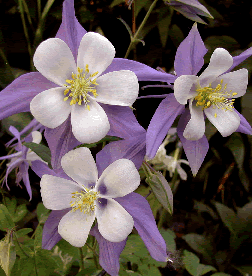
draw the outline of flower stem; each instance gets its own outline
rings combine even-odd
[[[84,270],[84,256],[82,247],[79,248],[80,254],[80,259],[81,265],[81,269]]]
[[[154,0],[145,16],[141,24],[134,35],[132,39],[131,37],[131,41],[124,58],[127,58],[131,50],[133,45],[138,37],[138,36],[140,32],[144,26],[148,18],[155,6],[158,0]]]

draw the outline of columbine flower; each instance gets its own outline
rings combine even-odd
[[[62,124],[68,117],[71,112],[71,118],[72,130],[76,139],[84,143],[96,142],[103,138],[108,132],[110,127],[107,115],[98,102],[112,105],[131,106],[137,98],[139,87],[137,77],[132,71],[126,70],[114,71],[100,76],[112,62],[115,55],[115,50],[112,44],[104,37],[97,33],[89,32],[84,35],[80,43],[76,65],[72,52],[63,40],[56,38],[50,38],[40,44],[37,49],[34,55],[34,65],[41,74],[59,86],[42,92],[33,98],[30,105],[31,112],[36,119],[42,124],[49,128],[55,128]]]
[[[6,164],[7,168],[6,176],[5,178],[5,182],[8,188],[7,179],[10,172],[15,168],[19,169],[16,179],[16,183],[19,184],[19,183],[22,179],[24,183],[28,193],[30,197],[31,200],[32,196],[32,193],[29,178],[28,172],[29,166],[33,165],[32,164],[32,161],[39,160],[47,164],[47,163],[40,158],[37,154],[23,145],[22,144],[20,138],[20,134],[16,128],[12,126],[10,126],[9,131],[14,135],[17,140],[18,138],[18,142],[15,148],[17,151],[16,153],[1,157],[0,156],[0,160],[7,159],[11,159],[9,163]],[[38,144],[40,143],[42,139],[42,134],[38,131],[34,131],[30,134],[32,134],[32,142]]]
[[[174,83],[174,95],[177,101],[181,104],[186,104],[188,99],[191,117],[183,133],[184,137],[189,140],[197,140],[203,137],[205,130],[204,114],[225,138],[237,130],[240,124],[240,117],[233,109],[234,98],[235,98],[245,95],[248,82],[248,73],[247,69],[242,69],[232,72],[224,74],[233,64],[233,58],[228,52],[228,51],[222,48],[217,48],[212,54],[209,65],[199,77],[192,75],[183,75],[177,78]]]
[[[140,176],[132,161],[125,159],[120,159],[114,162],[105,169],[99,179],[96,165],[89,149],[83,147],[70,151],[62,157],[61,164],[63,169],[67,175],[74,181],[50,175],[43,175],[41,182],[41,193],[43,202],[46,208],[53,210],[61,210],[71,208],[71,210],[64,215],[60,221],[58,227],[59,234],[72,245],[79,247],[83,246],[85,243],[94,220],[97,218],[99,233],[107,240],[113,242],[119,242],[125,240],[132,230],[134,223],[132,216],[113,198],[122,197],[134,191],[140,185]]]
[[[165,169],[169,171],[170,178],[171,177],[172,177],[176,169],[182,181],[187,179],[187,175],[186,173],[182,168],[180,164],[183,163],[187,165],[189,165],[189,161],[182,159],[178,159],[179,152],[181,147],[181,143],[179,143],[178,147],[175,149],[174,156],[170,156],[166,154],[166,151],[165,146],[169,143],[169,139],[171,136],[168,131],[168,134],[164,141],[159,147],[157,152],[154,158],[150,160],[149,161],[150,164],[157,165],[162,165],[161,169]],[[169,130],[174,129],[173,127]]]
[[[212,16],[206,8],[201,4],[200,4],[198,0],[168,0],[169,2],[170,3],[165,2],[165,4],[172,6],[175,10],[179,12],[187,18],[194,21],[201,23],[206,24],[198,15],[205,16],[210,18],[214,18]]]

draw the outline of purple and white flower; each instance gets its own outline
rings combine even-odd
[[[204,114],[225,138],[237,130],[240,124],[240,117],[234,110],[233,103],[235,98],[243,96],[246,92],[248,81],[248,73],[247,69],[242,69],[224,74],[233,64],[233,58],[228,52],[228,51],[222,48],[217,48],[212,54],[209,65],[199,77],[194,75],[182,75],[175,80],[174,85],[174,95],[177,101],[181,104],[186,104],[188,100],[191,117],[182,135],[189,140],[198,140],[202,138],[205,132],[205,127]]]
[[[79,46],[76,66],[74,57],[68,45],[62,40],[58,38],[50,38],[40,44],[37,49],[34,55],[34,64],[38,71],[45,77],[59,86],[44,91],[35,96],[32,100],[30,106],[31,112],[37,121],[49,128],[55,128],[62,124],[68,117],[71,112],[71,123],[73,133],[77,140],[83,143],[89,143],[96,142],[103,138],[108,132],[110,128],[109,120],[104,110],[97,102],[111,105],[130,106],[134,103],[138,95],[139,86],[137,77],[132,71],[128,70],[113,71],[106,74],[101,75],[113,61],[115,54],[115,49],[108,39],[97,33],[89,32],[84,35]]]
[[[43,175],[41,182],[41,193],[43,202],[46,208],[53,210],[61,210],[71,208],[71,210],[64,215],[60,221],[58,227],[59,234],[73,246],[80,247],[84,245],[86,241],[95,218],[97,218],[99,233],[107,240],[111,242],[120,242],[126,239],[133,229],[134,223],[132,216],[113,198],[123,197],[134,191],[140,185],[140,176],[133,162],[127,159],[120,159],[112,163],[103,171],[102,175],[98,178],[98,171],[94,160],[89,149],[82,147],[71,151],[64,155],[61,162],[64,172],[73,180],[69,180],[51,175]]]

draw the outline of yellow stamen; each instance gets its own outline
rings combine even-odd
[[[81,212],[89,214],[94,211],[96,205],[95,204],[95,199],[96,201],[99,197],[98,196],[98,192],[95,192],[86,188],[85,187],[85,191],[77,192],[79,191],[72,193],[72,198],[76,199],[75,200],[70,202],[70,206],[72,207],[72,211],[74,212],[79,209]]]
[[[237,93],[232,93],[231,89],[230,92],[226,91],[227,85],[226,83],[223,88],[223,79],[221,79],[219,84],[214,88],[212,88],[210,84],[208,87],[200,87],[195,91],[199,93],[198,94],[194,99],[197,101],[195,106],[202,106],[202,110],[203,110],[210,107],[211,105],[214,109],[216,107],[224,110],[227,111],[227,110],[232,111],[234,107],[233,106],[235,100],[234,99],[230,99],[231,97],[237,95]],[[217,114],[215,113],[214,117],[216,118]]]
[[[70,102],[70,105],[76,104],[81,105],[82,103],[83,102],[87,109],[90,110],[90,106],[88,104],[89,101],[88,98],[91,92],[95,98],[96,97],[98,96],[97,91],[94,86],[98,85],[95,78],[93,81],[92,78],[96,76],[98,73],[98,71],[90,75],[89,71],[90,72],[88,64],[85,67],[85,72],[83,72],[83,68],[77,67],[77,74],[72,73],[72,80],[66,80],[67,85],[63,85],[67,87],[67,88],[64,92],[65,97],[64,100],[65,101],[70,97],[72,98]]]

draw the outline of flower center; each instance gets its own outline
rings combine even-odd
[[[79,209],[82,212],[89,214],[93,211],[94,211],[95,205],[94,201],[98,198],[98,192],[96,192],[87,188],[85,188],[85,191],[77,192],[72,193],[72,198],[75,200],[70,202],[70,206],[72,207],[72,211],[74,211],[74,212]]]
[[[217,85],[216,88],[212,88],[210,83],[208,87],[203,88],[199,86],[199,88],[195,90],[199,93],[198,94],[195,98],[196,102],[197,100],[196,106],[202,106],[202,110],[203,110],[210,107],[211,106],[214,108],[220,108],[226,111],[228,111],[226,110],[232,111],[234,107],[233,106],[235,99],[229,99],[232,97],[236,95],[237,95],[237,93],[233,93],[231,89],[228,93],[228,91],[226,91],[227,85],[226,83],[223,87],[223,79],[221,79],[220,84]],[[217,117],[217,114],[215,113],[214,117]]]
[[[78,73],[76,74],[72,73],[72,80],[66,80],[66,84],[64,85],[68,88],[64,91],[64,95],[68,95],[68,96],[64,98],[64,101],[68,100],[69,97],[71,97],[70,105],[76,104],[77,102],[80,106],[81,105],[83,101],[85,105],[88,110],[90,110],[90,106],[88,104],[89,100],[88,99],[89,94],[87,93],[91,92],[95,98],[98,94],[96,92],[95,86],[99,84],[96,83],[96,79],[92,79],[98,74],[98,71],[90,75],[88,65],[86,65],[85,72],[83,72],[83,69],[78,67],[77,69]]]

